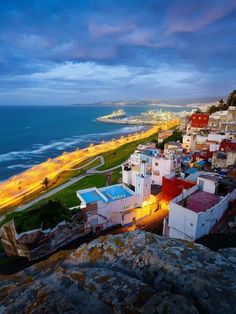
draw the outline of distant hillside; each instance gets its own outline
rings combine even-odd
[[[165,106],[170,105],[182,106],[194,104],[194,105],[199,104],[197,105],[216,101],[221,98],[225,98],[225,96],[220,96],[216,97],[196,98],[171,99],[144,99],[130,100],[110,101],[103,101],[89,104],[89,105],[118,106],[130,106],[149,105]],[[80,103],[79,103],[77,104],[73,104],[76,105],[85,105]]]

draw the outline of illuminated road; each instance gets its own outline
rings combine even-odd
[[[0,210],[13,208],[27,201],[29,197],[32,197],[42,191],[43,187],[42,183],[46,177],[51,182],[56,180],[59,174],[66,170],[67,170],[89,158],[115,149],[125,144],[144,139],[156,133],[160,128],[170,128],[178,124],[180,121],[175,119],[163,125],[153,127],[143,132],[130,135],[126,137],[122,137],[119,139],[113,140],[96,145],[91,145],[87,148],[74,151],[69,153],[65,153],[58,157],[53,159],[49,159],[45,162],[35,166],[18,175],[14,176],[0,184]]]

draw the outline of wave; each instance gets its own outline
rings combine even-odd
[[[24,150],[26,151],[15,151],[3,154],[0,154],[0,162],[7,162],[13,160],[19,159],[26,160],[28,159],[27,155],[28,155],[30,151]]]
[[[92,133],[88,134],[84,134],[76,136],[69,138],[64,138],[58,141],[53,141],[48,144],[34,144],[31,150],[13,151],[8,153],[0,154],[0,162],[7,162],[15,160],[26,160],[35,161],[35,157],[51,157],[45,153],[51,151],[50,154],[51,155],[53,151],[57,151],[61,152],[68,149],[73,148],[77,148],[81,143],[86,145],[88,143],[99,143],[104,139],[106,140],[113,137],[113,136],[129,134],[138,132],[145,128],[144,126],[125,126],[118,129],[112,131]],[[19,168],[29,168],[31,165],[21,164],[11,165],[7,167],[8,169]]]
[[[13,169],[17,168],[26,169],[30,168],[34,165],[32,164],[18,164],[14,165],[11,165],[6,168],[9,169]]]

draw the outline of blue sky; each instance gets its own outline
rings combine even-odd
[[[103,100],[114,100],[146,98],[177,99],[227,95],[236,85],[236,0],[119,0],[27,0],[0,0],[0,105],[15,104],[62,104],[95,102]]]

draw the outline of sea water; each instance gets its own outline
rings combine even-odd
[[[123,107],[111,106],[80,105],[76,106],[0,106],[0,181],[8,178],[13,175],[17,174],[34,165],[42,162],[50,158],[58,156],[63,152],[85,147],[92,143],[96,144],[102,141],[128,134],[142,130],[143,126],[122,125],[103,123],[96,121],[97,117],[108,114],[117,109],[124,109],[128,115],[135,115],[147,110],[152,110],[155,108],[148,106],[129,106]]]

